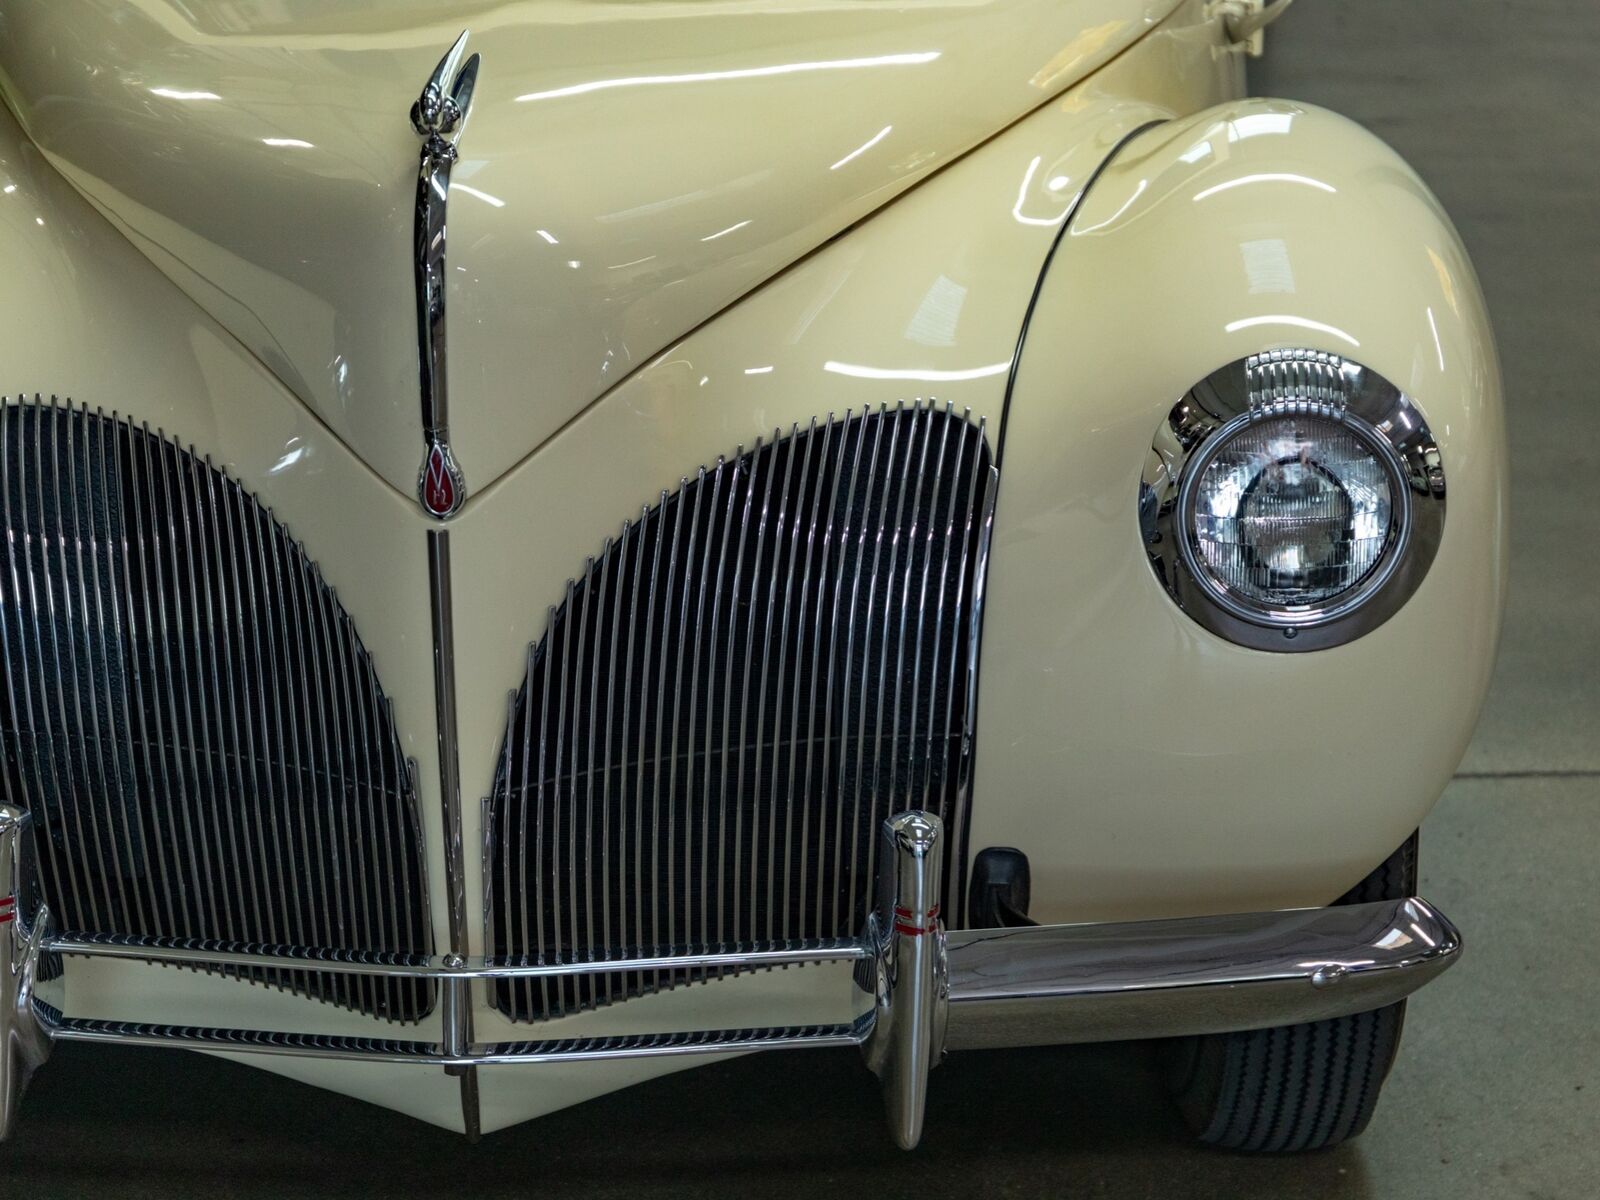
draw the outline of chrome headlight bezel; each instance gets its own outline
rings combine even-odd
[[[1336,355],[1305,349],[1281,349],[1230,362],[1195,385],[1174,405],[1156,432],[1141,481],[1139,512],[1142,536],[1151,568],[1176,603],[1203,627],[1238,644],[1269,651],[1300,652],[1341,645],[1383,624],[1415,593],[1437,552],[1444,523],[1445,479],[1438,445],[1416,402],[1377,372]],[[1369,449],[1389,478],[1393,507],[1386,543],[1378,561],[1355,585],[1320,604],[1269,606],[1233,593],[1202,566],[1196,539],[1196,484],[1207,466],[1235,435],[1260,421],[1302,414],[1340,424]]]

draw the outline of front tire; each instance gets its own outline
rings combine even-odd
[[[1405,1001],[1372,1011],[1297,1025],[1179,1039],[1172,1044],[1169,1087],[1183,1116],[1200,1141],[1225,1149],[1250,1152],[1292,1152],[1329,1148],[1360,1134],[1371,1119],[1381,1088],[1397,1052],[1405,1015]],[[1401,898],[1416,893],[1418,836],[1414,835],[1336,904],[1349,904]]]

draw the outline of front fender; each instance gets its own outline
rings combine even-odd
[[[1350,121],[1306,105],[1256,100],[1228,104],[1149,131],[1128,144],[1095,184],[1058,244],[1032,313],[1008,408],[983,645],[977,786],[995,798],[975,811],[971,846],[1020,846],[1034,864],[1034,916],[1044,921],[1118,919],[1327,904],[1381,861],[1420,823],[1462,757],[1487,687],[1498,633],[1505,577],[1506,461],[1498,366],[1482,298],[1465,251],[1434,196],[1395,152]],[[1393,618],[1362,638],[1334,649],[1291,655],[1244,649],[1204,630],[1173,604],[1145,561],[1136,514],[1140,475],[1157,425],[1185,389],[1217,367],[1267,348],[1301,346],[1342,354],[1382,373],[1418,401],[1440,442],[1449,508],[1438,556],[1419,590]]]

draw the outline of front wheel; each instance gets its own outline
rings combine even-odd
[[[1381,1088],[1397,1052],[1404,1020],[1405,1001],[1377,1010],[1296,1025],[1178,1039],[1170,1044],[1169,1087],[1188,1124],[1202,1142],[1227,1149],[1254,1152],[1291,1152],[1329,1148],[1363,1132],[1372,1116]],[[1402,898],[1416,893],[1418,837],[1415,833],[1381,865],[1335,903],[1350,904]]]

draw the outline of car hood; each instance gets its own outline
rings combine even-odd
[[[751,0],[557,0],[449,5],[402,0],[217,0],[35,0],[9,5],[0,19],[0,85],[32,138],[64,173],[166,273],[271,367],[350,447],[395,486],[412,491],[422,453],[412,230],[419,145],[408,111],[439,58],[465,27],[482,66],[451,186],[448,307],[452,437],[470,485],[482,490],[644,361],[795,260],[1112,57],[1175,8],[1177,0],[831,0],[779,3]],[[116,397],[79,397],[111,408]]]

